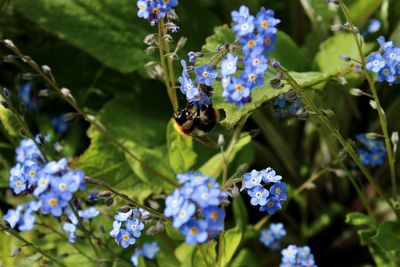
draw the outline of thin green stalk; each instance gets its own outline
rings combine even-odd
[[[345,167],[343,163],[340,163],[341,169],[343,169],[345,172],[348,178],[355,189],[361,201],[361,202],[367,211],[368,215],[372,218],[373,218],[371,208],[370,208],[367,200],[363,193],[363,191],[357,183],[355,179],[348,169]]]
[[[50,260],[55,264],[62,267],[68,267],[58,259],[45,251],[38,246],[30,242],[20,235],[19,233],[3,224],[4,223],[0,223],[1,230],[3,230],[18,239],[24,243],[24,246],[28,246],[38,253],[42,255]]]
[[[75,207],[72,202],[69,202],[69,205],[72,211],[75,215],[78,220],[79,223],[78,224],[79,229],[83,232],[85,236],[92,248],[92,249],[97,257],[100,257],[100,254],[97,248],[92,241],[90,235],[89,236],[89,231],[85,228],[79,215],[75,208]]]
[[[152,172],[166,182],[175,187],[179,185],[177,182],[172,180],[155,169],[151,166],[147,164],[134,154],[119,141],[110,134],[103,125],[96,121],[93,117],[88,115],[79,107],[74,98],[70,95],[63,93],[60,87],[54,78],[51,74],[47,75],[31,58],[27,59],[22,53],[15,45],[11,45],[7,43],[2,40],[3,44],[9,49],[15,53],[18,57],[22,59],[34,69],[61,97],[63,99],[72,106],[81,117],[90,124],[94,126],[98,131],[108,139],[117,147],[127,154],[129,156],[138,162],[146,169]]]
[[[224,236],[224,231],[221,231],[220,235],[219,233],[218,251],[217,265],[218,267],[222,267],[222,256],[224,252],[225,243]]]
[[[163,20],[160,21],[160,26],[162,29],[164,45],[167,56],[168,68],[168,75],[170,83],[171,97],[172,95],[173,100],[172,104],[173,104],[174,110],[175,112],[178,108],[178,103],[176,90],[175,85],[175,77],[173,65],[173,59],[170,55],[169,57],[170,51],[171,53],[169,43],[165,40],[166,30],[165,25]]]
[[[95,260],[89,256],[81,249],[74,243],[69,242],[67,237],[62,233],[50,225],[46,224],[42,222],[43,223],[35,223],[38,225],[49,229],[54,233],[55,233],[65,240],[66,241],[73,247],[74,247],[77,252],[86,258],[90,261],[95,262]]]
[[[171,102],[174,111],[178,110],[178,104],[175,87],[171,87],[171,82],[169,78],[168,70],[167,65],[165,61],[165,38],[164,23],[163,19],[159,19],[158,32],[158,41],[160,57],[161,64],[163,71],[164,81],[167,88],[167,92]]]
[[[130,203],[149,212],[152,216],[160,218],[164,218],[163,214],[162,214],[157,211],[147,207],[139,203],[131,198],[125,194],[119,192],[103,181],[87,177],[85,177],[85,183],[94,185],[99,186],[111,192],[122,199],[123,199],[129,203]]]
[[[385,115],[379,99],[372,75],[368,70],[365,70],[366,77],[372,93],[373,98],[376,104],[376,108],[383,133],[386,147],[387,151],[392,187],[392,191],[393,197],[397,197],[397,187],[395,169],[395,159],[388,131],[387,123]],[[358,32],[352,22],[348,9],[342,0],[339,0],[339,4],[342,11],[347,21],[355,39],[357,46],[360,58],[360,60],[365,68],[366,63],[362,47],[362,43],[360,40]]]
[[[382,190],[368,170],[361,162],[357,154],[354,149],[343,137],[340,133],[336,126],[332,123],[328,117],[321,113],[319,109],[311,99],[304,92],[302,86],[299,85],[289,73],[285,68],[279,67],[278,69],[282,72],[289,85],[296,91],[305,105],[313,114],[318,114],[318,118],[323,125],[329,130],[330,130],[348,154],[356,164],[367,179],[375,189],[378,194],[387,202],[394,211],[396,211],[393,204]]]

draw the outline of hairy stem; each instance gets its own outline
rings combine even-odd
[[[395,169],[395,159],[388,131],[388,128],[386,118],[378,96],[373,77],[369,71],[365,69],[365,74],[374,100],[376,104],[376,108],[381,126],[384,137],[388,158],[392,187],[392,191],[393,197],[397,197],[397,187]],[[357,46],[361,62],[365,68],[366,63],[362,47],[362,43],[358,32],[353,24],[347,7],[343,2],[343,0],[339,0],[339,4],[342,11],[347,21],[355,39]]]
[[[173,75],[173,69],[172,60],[173,59],[168,56],[167,55],[168,67],[167,66],[165,52],[169,53],[169,46],[165,40],[165,30],[163,18],[159,20],[158,31],[158,41],[160,57],[161,64],[163,71],[164,81],[167,88],[167,92],[171,102],[174,111],[178,110],[178,102],[176,93],[176,89],[174,87],[175,83]]]

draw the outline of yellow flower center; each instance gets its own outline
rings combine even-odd
[[[180,210],[179,216],[181,217],[185,217],[186,215],[186,211],[182,210],[181,212]]]
[[[123,236],[123,240],[128,241],[129,240],[129,236],[126,234],[124,235]]]
[[[255,45],[255,41],[254,40],[250,40],[249,39],[248,44],[250,47],[254,47]]]
[[[210,217],[212,218],[210,219],[217,220],[218,216],[217,212],[213,211],[215,212],[212,212]]]
[[[158,14],[159,13],[159,9],[155,7],[154,9],[153,7],[152,13],[154,14]]]
[[[249,76],[249,80],[252,81],[254,81],[256,77],[254,74],[250,74]],[[252,179],[253,183],[255,183],[255,178]]]
[[[36,174],[36,172],[34,171],[30,171],[29,174],[30,177],[34,177]]]
[[[44,186],[47,184],[47,180],[43,179],[42,181],[41,179],[41,185]]]
[[[21,181],[17,181],[16,184],[17,187],[19,187],[23,184],[22,183]]]
[[[196,227],[192,227],[190,230],[190,233],[194,235],[195,234],[199,231],[198,230]]]
[[[273,207],[274,205],[274,203],[273,202],[269,202],[268,204],[267,202],[268,207]]]
[[[271,39],[268,37],[264,39],[264,43],[267,45],[269,45],[271,43]]]
[[[279,187],[277,190],[276,188],[276,193],[279,194],[281,193],[281,189]]]
[[[208,77],[209,76],[209,72],[207,71],[205,71],[202,73],[203,77]]]
[[[269,25],[267,21],[263,21],[262,20],[261,25],[263,28],[267,28]]]
[[[53,198],[52,197],[49,201],[49,204],[54,207],[55,206],[56,206],[58,202],[57,199]]]
[[[208,182],[207,186],[210,188],[214,187],[213,186],[213,183],[209,182]]]
[[[235,89],[238,91],[242,91],[243,90],[243,86],[241,84],[237,84],[239,85],[236,85]]]
[[[389,74],[389,71],[386,69],[384,69],[383,72],[385,75]]]

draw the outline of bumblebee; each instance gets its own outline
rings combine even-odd
[[[204,105],[199,108],[195,106],[191,103],[187,103],[186,107],[175,112],[173,116],[175,129],[180,133],[185,135],[198,136],[203,136],[207,132],[211,131],[216,125],[218,121],[218,115],[215,109],[210,105]]]

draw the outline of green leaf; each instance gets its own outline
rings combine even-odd
[[[106,1],[90,0],[37,0],[33,1],[29,0],[16,0],[15,3],[18,10],[24,15],[36,23],[47,31],[72,44],[78,47],[94,57],[109,67],[124,72],[131,72],[135,70],[145,73],[144,66],[150,59],[143,51],[146,47],[143,43],[143,39],[148,32],[150,28],[145,20],[139,18],[135,15],[136,9],[136,4],[129,0],[110,0]]]
[[[391,221],[384,221],[379,227],[377,233],[373,238],[384,250],[400,250],[399,243],[400,245],[400,223]]]
[[[185,240],[185,236],[184,235],[180,233],[180,231],[172,226],[172,224],[168,223],[165,228],[166,230],[166,232],[169,238],[173,239],[171,240],[176,240],[181,241]]]
[[[376,266],[389,267],[394,267],[397,265],[393,265],[391,261],[391,257],[389,255],[390,252],[386,251],[373,240],[373,237],[376,233],[376,231],[372,229],[365,229],[357,231],[359,236],[360,236],[361,244],[363,245],[367,245],[370,253],[372,256],[376,264]]]
[[[184,242],[175,249],[175,254],[176,258],[180,261],[182,267],[192,267],[193,265],[193,258],[195,250],[195,247],[193,246],[188,245],[188,244]]]
[[[238,197],[234,198],[232,202],[233,212],[235,220],[235,224],[239,226],[242,232],[245,230],[248,223],[248,214],[246,206],[243,200],[239,195]]]
[[[201,245],[197,246],[193,260],[193,266],[196,267],[207,267],[216,266],[216,256],[217,258],[216,251],[216,242],[213,240]]]
[[[376,223],[374,221],[371,217],[367,215],[360,212],[351,212],[346,215],[346,223],[350,223],[349,224],[358,226],[361,225],[367,225],[373,227],[374,227]]]
[[[175,175],[169,166],[169,162],[165,155],[167,154],[165,132],[166,127],[164,119],[159,118],[154,114],[163,114],[153,108],[143,104],[132,105],[133,101],[131,97],[126,96],[114,99],[104,106],[97,118],[111,134],[115,138],[122,144],[143,163],[171,179],[174,179]],[[129,193],[142,200],[152,193],[156,193],[171,187],[164,180],[147,169],[139,162],[124,153],[93,127],[89,127],[88,135],[91,139],[91,144],[84,154],[76,160],[76,167],[83,169],[88,176],[104,180],[111,185],[122,192]]]
[[[175,173],[180,173],[186,171],[190,168],[196,163],[197,155],[193,149],[193,139],[189,136],[185,136],[178,133],[176,130],[175,130],[172,119],[167,126],[167,142],[169,161],[171,167]]]
[[[343,61],[340,57],[344,54],[356,59],[359,59],[359,55],[356,43],[353,35],[349,33],[338,33],[333,36],[329,38],[324,42],[320,46],[320,50],[316,55],[314,64],[320,71],[325,72],[331,71],[338,68],[342,67],[346,65],[350,65],[351,63]]]
[[[224,246],[222,258],[221,257],[221,262],[223,266],[228,266],[231,260],[241,241],[242,235],[242,230],[241,228],[238,224],[236,227],[229,230],[225,232],[224,237]]]
[[[138,267],[146,267],[146,264],[143,256],[142,255],[138,255]]]
[[[250,266],[255,267],[262,266],[256,255],[251,251],[247,249],[243,249],[239,251],[238,255],[234,258],[233,262],[228,266],[232,267],[241,267]]]
[[[395,43],[395,44],[399,45],[400,43],[400,23],[399,23],[392,33],[391,37],[390,35],[390,40],[394,41]]]
[[[207,176],[216,178],[222,173],[224,165],[224,160],[221,153],[217,153],[198,169],[203,173],[203,174]],[[238,141],[233,148],[229,162],[233,161],[237,153],[245,146],[250,143],[251,139],[251,136],[247,133],[242,133]]]
[[[277,37],[275,45],[275,50],[270,55],[278,60],[281,64],[283,66],[289,70],[296,71],[306,71],[310,69],[311,65],[311,61],[307,58],[303,52],[291,38],[291,37],[282,31],[278,31]]]
[[[0,120],[2,125],[8,136],[13,137],[15,138],[20,136],[19,132],[21,128],[20,124],[10,110],[7,109],[0,105]]]
[[[373,15],[378,9],[381,5],[383,1],[384,0],[364,0],[360,1],[350,1],[351,5],[348,5],[350,14],[352,21],[357,27],[361,28],[365,26],[369,19],[371,15]]]

